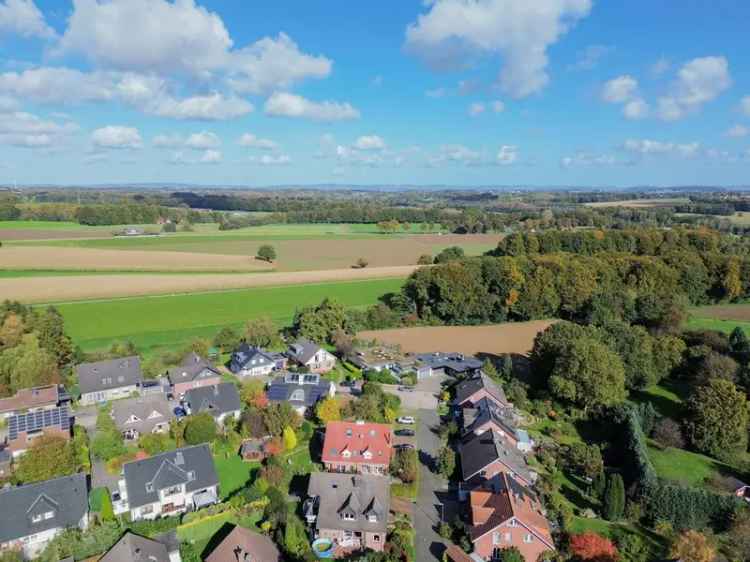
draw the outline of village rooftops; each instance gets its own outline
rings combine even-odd
[[[77,365],[76,370],[78,377],[80,390],[82,394],[94,393],[115,388],[138,385],[142,382],[142,375],[139,356],[134,356],[126,357],[89,363],[84,363]]]
[[[301,364],[307,364],[322,347],[306,339],[301,339],[290,345],[287,353],[289,357]]]
[[[191,414],[196,414],[204,412],[208,412],[215,417],[219,417],[225,414],[233,412],[239,412],[242,407],[239,393],[236,386],[232,383],[221,383],[217,385],[196,388],[188,390],[185,395],[184,402],[189,405]]]
[[[219,371],[206,360],[195,353],[191,352],[185,357],[180,365],[169,369],[168,373],[168,377],[171,384],[175,385],[179,383],[190,382],[200,377],[213,376],[220,376]]]
[[[205,560],[207,562],[278,562],[282,560],[279,550],[269,537],[235,525],[233,530],[222,540]]]
[[[457,384],[455,390],[455,395],[454,404],[460,406],[469,403],[476,402],[484,396],[488,396],[500,406],[507,407],[511,406],[502,388],[486,374],[480,373]]]
[[[501,429],[518,440],[520,439],[521,430],[517,430],[514,425],[514,417],[511,409],[499,406],[493,400],[483,397],[470,408],[465,408],[462,410],[463,420],[463,429],[464,433],[468,433],[482,427],[488,422],[492,422]],[[527,437],[527,433],[523,432]]]
[[[466,356],[460,353],[454,353],[432,352],[434,353],[417,354],[414,358],[418,361],[428,365],[435,370],[447,370],[456,373],[474,372],[482,367],[482,362],[471,356]]]
[[[140,434],[151,433],[158,424],[169,424],[175,417],[172,408],[163,393],[115,401],[112,406],[112,416],[116,425],[121,431],[131,428],[135,429]]]
[[[516,475],[529,484],[534,481],[535,476],[528,466],[526,459],[519,450],[511,446],[498,434],[491,430],[478,435],[470,436],[459,445],[459,451],[464,482],[484,471],[486,467],[497,461],[504,467],[504,472],[510,472]]]
[[[274,379],[269,386],[266,395],[271,402],[288,402],[295,408],[305,408],[313,406],[320,400],[331,394],[333,383],[329,380],[322,378],[319,374],[311,373],[293,373],[289,372]]]
[[[175,552],[179,552],[179,546],[171,544],[167,541],[149,539],[127,531],[122,537],[98,562],[170,562],[170,553]]]
[[[14,396],[6,398],[0,399],[0,415],[23,411],[33,409],[56,406],[59,402],[60,398],[60,390],[58,385],[49,385],[40,387],[19,390]]]
[[[373,465],[373,464],[389,466],[393,448],[392,430],[390,425],[364,422],[331,421],[326,426],[325,438],[322,455],[322,461],[326,464],[348,463]]]

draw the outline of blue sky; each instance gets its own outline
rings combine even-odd
[[[750,41],[750,3],[732,0],[674,2],[577,0],[447,0],[370,3],[333,0],[322,2],[249,2],[237,0],[0,0],[0,182],[90,184],[113,182],[181,182],[261,186],[290,184],[611,185],[747,185],[750,168]]]

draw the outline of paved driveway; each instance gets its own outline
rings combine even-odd
[[[448,494],[447,483],[443,478],[432,471],[437,454],[442,444],[437,432],[441,422],[435,408],[419,410],[419,418],[420,422],[417,427],[417,440],[420,465],[420,474],[419,489],[415,508],[414,523],[416,538],[416,562],[433,562],[442,560],[442,555],[445,548],[445,541],[437,534],[437,527],[441,519],[443,498]]]
[[[394,385],[381,385],[386,392],[396,395],[400,398],[402,408],[406,410],[436,410],[438,405],[437,397],[434,393],[417,389],[407,391],[399,390],[400,386]]]
[[[88,434],[90,439],[93,439],[98,413],[98,408],[95,404],[90,406],[79,406],[72,412],[75,419],[75,424],[84,427]]]

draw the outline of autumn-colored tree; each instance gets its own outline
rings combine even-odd
[[[73,474],[77,470],[75,453],[69,441],[60,436],[50,435],[44,435],[35,440],[33,444],[20,459],[15,475],[24,483],[36,482]]]
[[[316,407],[316,415],[320,422],[324,424],[333,421],[337,421],[341,420],[341,409],[338,401],[332,397],[328,397],[318,403]]]
[[[22,318],[17,314],[13,313],[9,313],[0,327],[0,350],[3,349],[14,347],[20,343],[25,328]]]
[[[265,390],[265,382],[258,380],[250,380],[242,385],[240,392],[241,399],[250,407],[265,408],[268,404],[268,399]]]
[[[0,354],[0,381],[8,382],[13,392],[21,389],[50,384],[59,383],[60,379],[57,362],[52,353],[40,346],[40,342],[36,334],[31,333],[22,336],[20,343],[14,347],[6,349]]]
[[[586,533],[570,535],[570,549],[571,553],[582,560],[590,560],[598,562],[615,562],[618,558],[618,552],[612,541],[598,534],[591,532],[584,532]]]
[[[262,316],[248,321],[246,325],[245,338],[248,344],[257,347],[273,347],[280,344],[281,340],[278,329],[271,318],[267,316]]]
[[[670,557],[685,562],[710,562],[715,559],[716,550],[707,537],[698,531],[692,530],[687,530],[675,538],[670,548]]]
[[[265,443],[263,448],[267,456],[274,456],[278,455],[283,452],[284,448],[284,444],[279,437],[274,437]]]
[[[288,426],[283,429],[283,438],[284,446],[287,451],[293,450],[297,445],[297,438],[293,428]]]

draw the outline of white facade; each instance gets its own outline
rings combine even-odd
[[[275,363],[270,363],[264,362],[258,359],[250,359],[237,374],[238,375],[243,377],[248,376],[261,376],[268,375],[274,371],[275,367]]]
[[[137,385],[131,385],[129,386],[121,387],[100,391],[82,394],[79,402],[82,405],[90,405],[130,397],[133,393],[140,394],[139,389]]]
[[[129,506],[125,480],[119,480],[120,501],[113,501],[114,514],[119,515],[129,511],[133,521],[155,519],[159,517],[171,516],[180,514],[196,509],[195,500],[197,495],[213,496],[213,503],[218,503],[218,486],[213,486],[193,492],[186,492],[183,484],[159,491],[159,501],[153,503],[135,507]]]
[[[52,539],[64,530],[61,526],[56,528],[50,529],[11,541],[0,544],[0,550],[13,549],[22,549],[25,559],[32,559],[40,555]],[[87,528],[88,524],[88,519],[85,515],[79,523],[78,527],[83,530]]]

